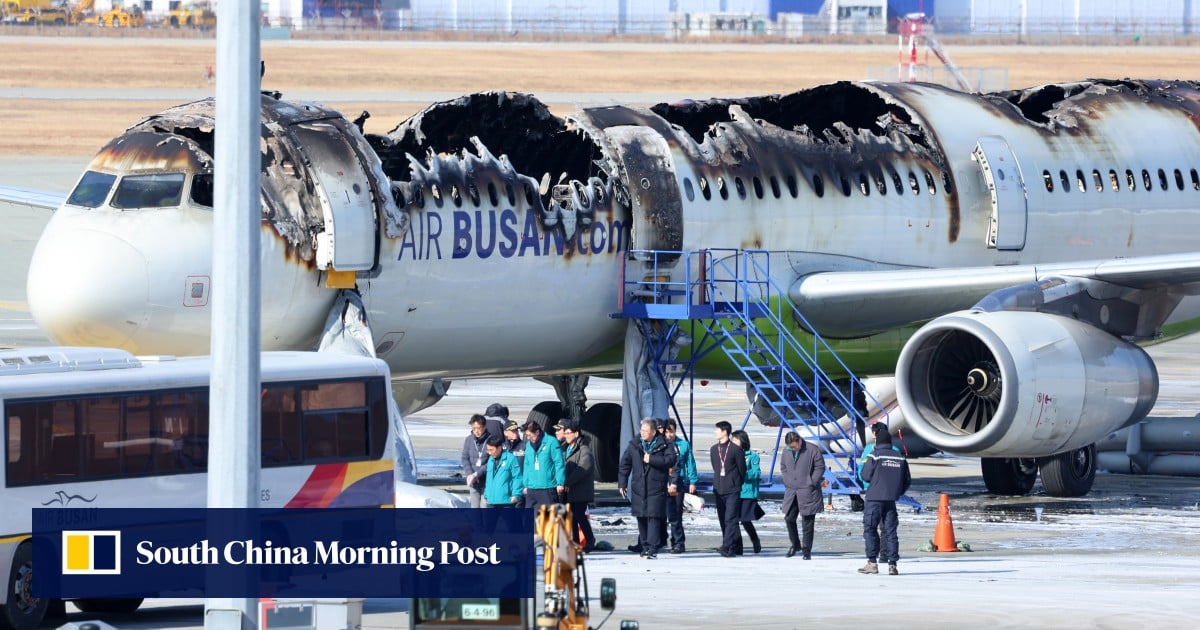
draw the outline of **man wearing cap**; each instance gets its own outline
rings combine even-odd
[[[524,442],[520,437],[521,429],[517,422],[512,420],[508,420],[504,428],[502,449],[512,454],[517,459],[518,465],[522,467],[519,470],[523,476],[523,467],[525,448]]]
[[[893,446],[888,426],[878,422],[873,428],[875,435],[875,447],[862,469],[861,478],[870,484],[866,492],[863,519],[865,547],[867,562],[858,572],[866,574],[878,574],[877,558],[882,558],[888,562],[890,575],[898,575],[897,563],[899,558],[897,499],[907,491],[911,483],[910,470],[904,454]],[[880,549],[881,538],[879,529],[882,525],[883,553]]]
[[[509,410],[506,406],[500,403],[493,403],[487,407],[483,415],[486,420],[486,429],[488,434],[503,437],[505,427],[508,423]]]
[[[579,423],[573,419],[566,418],[559,421],[555,427],[556,435],[563,447],[565,475],[566,498],[575,526],[572,533],[582,530],[583,541],[579,541],[585,552],[593,551],[595,540],[587,514],[589,503],[595,500],[595,467],[594,458],[587,438],[580,433]]]
[[[525,489],[525,508],[535,508],[544,504],[556,504],[558,495],[564,490],[565,468],[560,444],[557,439],[544,433],[540,424],[533,420],[529,420],[522,427],[525,434],[525,455],[523,469],[523,478]]]

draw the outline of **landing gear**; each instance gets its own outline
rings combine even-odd
[[[540,423],[546,432],[553,434],[552,428],[559,419],[567,417],[579,420],[581,432],[587,437],[595,461],[597,481],[606,482],[616,481],[621,444],[620,440],[622,409],[618,403],[597,403],[588,408],[585,390],[589,377],[585,375],[560,375],[536,378],[554,387],[559,401],[541,401],[529,412],[528,419]]]
[[[1038,460],[1043,484],[1048,495],[1056,497],[1078,497],[1086,495],[1091,489],[1094,483],[1096,468],[1096,451],[1095,444]]]
[[[1025,458],[981,458],[982,477],[989,492],[996,495],[1025,495],[1031,491],[1040,469],[1043,486],[1047,495],[1055,497],[1078,497],[1086,495],[1094,485],[1096,466],[1096,455],[1095,444],[1048,457],[1035,459]]]
[[[989,492],[995,495],[1026,495],[1031,491],[1036,480],[1038,471],[1036,460],[1025,458],[981,458],[981,470],[984,482]]]
[[[542,401],[533,407],[527,416],[527,421],[533,421],[542,427],[542,432],[552,435],[556,432],[553,429],[558,420],[563,419],[562,404],[556,401]]]
[[[586,410],[581,423],[581,432],[588,438],[595,463],[596,482],[615,482],[617,478],[620,453],[620,425],[622,414],[621,405],[613,403],[597,403]]]

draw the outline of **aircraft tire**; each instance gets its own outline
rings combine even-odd
[[[580,428],[582,433],[589,441],[595,464],[595,481],[600,482],[615,482],[617,478],[618,466],[620,454],[620,432],[622,413],[621,405],[614,403],[598,403],[588,408],[583,417]]]
[[[528,414],[527,419],[537,422],[542,428],[544,433],[554,435],[553,427],[563,416],[562,404],[557,401],[542,401],[535,405]]]
[[[127,614],[132,613],[138,609],[144,600],[140,598],[119,598],[97,599],[88,598],[74,600],[75,605],[81,612],[99,614]]]
[[[1030,460],[1023,460],[1019,458],[981,458],[980,463],[982,476],[989,493],[1004,496],[1019,496],[1028,494],[1032,489],[1037,477],[1037,467],[1030,465]]]
[[[1080,497],[1089,493],[1094,483],[1096,471],[1096,451],[1095,444],[1052,456],[1040,459],[1039,464],[1042,481],[1048,495],[1056,497]]]
[[[0,614],[0,628],[7,630],[31,630],[39,627],[45,616],[50,603],[48,598],[33,598],[31,585],[33,561],[33,549],[30,541],[20,544],[15,553],[6,587],[8,591],[8,603],[3,606],[3,614]]]

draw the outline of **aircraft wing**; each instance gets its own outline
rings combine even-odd
[[[65,193],[6,186],[0,186],[0,201],[40,208],[55,210],[63,204],[67,197]]]
[[[1118,292],[1149,291],[1178,296],[1200,294],[1200,252],[1129,258],[1028,265],[815,273],[800,277],[789,290],[789,296],[814,329],[824,335],[836,338],[857,337],[904,325],[922,322],[953,311],[968,309],[995,291],[1056,277],[1083,279],[1103,283]]]

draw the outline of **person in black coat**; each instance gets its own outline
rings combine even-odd
[[[738,519],[740,515],[740,496],[746,473],[746,462],[743,450],[729,439],[732,429],[730,422],[722,421],[715,424],[714,436],[718,442],[710,448],[710,458],[713,471],[713,490],[722,533],[721,556],[732,557],[742,552],[742,543]]]
[[[572,518],[578,530],[582,531],[583,540],[579,541],[585,552],[590,552],[594,550],[595,537],[588,518],[588,505],[595,500],[595,468],[594,457],[586,437],[581,434],[578,421],[569,418],[560,420],[555,427],[556,433],[562,445],[564,457],[566,497],[565,503],[569,505]]]
[[[632,441],[623,454],[619,464],[617,485],[619,490],[630,502],[632,515],[638,520],[639,539],[643,544],[642,555],[647,558],[655,558],[658,550],[663,544],[660,535],[666,516],[667,487],[670,469],[678,462],[676,453],[657,432],[657,420],[646,419],[641,422],[639,438]]]

